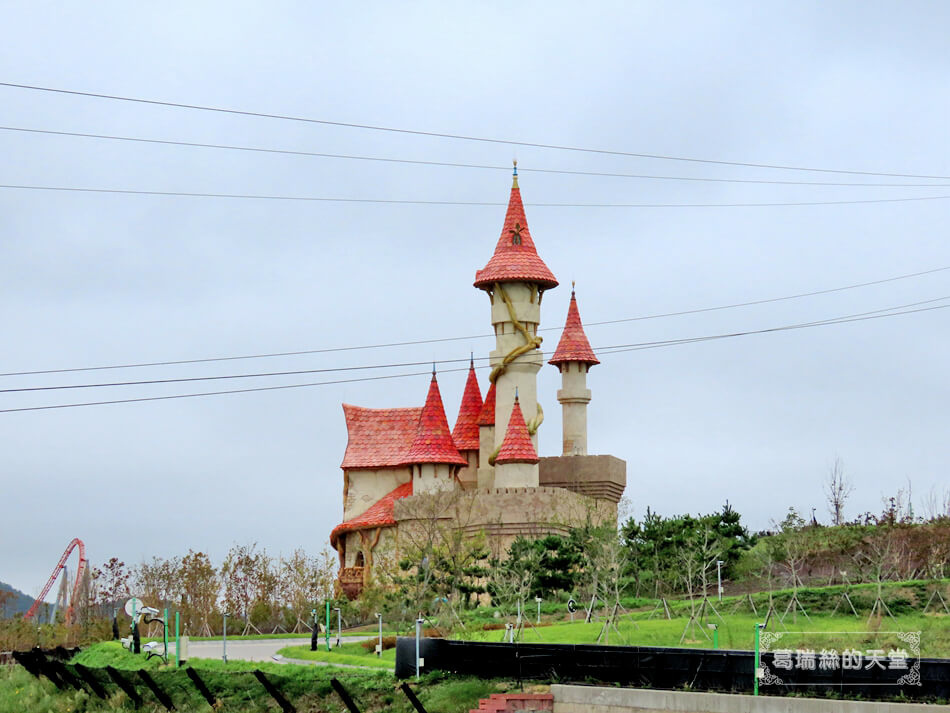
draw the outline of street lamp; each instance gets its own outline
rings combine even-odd
[[[377,656],[381,657],[382,652],[383,648],[383,632],[382,613],[376,613],[375,616],[378,620],[379,628],[379,639],[377,647]]]
[[[341,618],[341,609],[338,607],[334,607],[334,609],[337,613],[338,617],[338,633],[336,641],[336,646],[339,647],[341,646],[341,637],[342,633]]]
[[[535,600],[537,604],[537,624],[540,624],[540,608],[542,600],[542,597],[536,595]]]
[[[717,571],[718,593],[718,599],[721,603],[723,592],[721,574],[721,566],[726,563],[721,560],[717,560]]]
[[[222,646],[223,644],[222,653],[222,659],[223,663],[227,663],[226,647],[227,625],[227,619],[228,615],[225,611],[223,614],[223,629]]]

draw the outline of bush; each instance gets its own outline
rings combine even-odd
[[[382,647],[383,651],[390,649],[395,648],[397,638],[394,636],[382,637]],[[362,641],[360,645],[369,652],[375,651],[375,647],[378,643],[380,639],[374,638]]]

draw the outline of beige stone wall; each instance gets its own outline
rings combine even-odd
[[[591,399],[591,393],[586,384],[588,365],[576,362],[569,362],[560,366],[562,378],[562,387],[557,393],[557,397],[562,406],[562,455],[587,455],[587,405]]]
[[[372,470],[366,469],[352,469],[345,471],[344,476],[345,481],[344,508],[343,520],[347,521],[362,514],[370,507],[401,484],[408,482],[411,477],[409,467]]]
[[[436,464],[427,463],[412,466],[413,494],[421,494],[455,490],[458,486],[454,474],[456,467],[445,464]]]
[[[479,462],[479,451],[462,451],[461,454],[468,460],[468,465],[459,470],[457,477],[460,484],[463,489],[468,490],[474,489],[477,485],[477,477]]]
[[[495,482],[507,488],[522,488],[537,487],[538,479],[538,465],[530,463],[504,463],[500,464],[496,463],[495,468]]]
[[[493,556],[502,556],[517,536],[538,537],[547,534],[566,534],[573,528],[590,522],[599,523],[616,517],[616,506],[612,503],[596,500],[564,489],[539,487],[535,488],[508,488],[480,489],[456,494],[416,495],[397,501],[394,510],[400,535],[409,528],[415,528],[414,537],[425,527],[441,526],[453,522],[471,536],[483,532],[487,535],[487,544]]]
[[[540,481],[542,486],[566,489],[581,494],[616,504],[620,500],[626,485],[626,462],[611,455],[596,455],[594,456],[572,456],[546,457],[540,459]]]
[[[479,433],[480,444],[479,457],[479,467],[477,473],[477,488],[487,488],[494,487],[494,468],[488,462],[490,456],[494,450],[494,436],[495,428],[487,426],[479,426]]]

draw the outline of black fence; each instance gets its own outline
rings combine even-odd
[[[748,651],[653,647],[470,642],[440,639],[421,639],[420,656],[424,661],[421,672],[442,671],[488,678],[510,678],[582,683],[606,683],[632,687],[749,693],[753,690],[754,652]],[[898,672],[872,668],[826,670],[822,669],[780,671],[782,683],[760,684],[760,695],[804,694],[822,696],[830,694],[876,700],[899,698],[934,701],[950,699],[950,660],[920,658],[916,676],[912,668],[917,659],[908,660],[910,682],[897,685]],[[415,638],[401,637],[396,641],[396,677],[409,678],[415,674]],[[762,665],[775,672],[772,653],[762,653]]]

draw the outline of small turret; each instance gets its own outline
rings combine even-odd
[[[537,470],[539,459],[531,439],[520,405],[518,396],[516,391],[510,417],[501,446],[495,460],[496,480],[504,482],[504,487],[537,487]]]
[[[552,358],[548,363],[557,366],[562,376],[562,388],[558,391],[557,398],[562,405],[563,455],[587,455],[587,405],[591,399],[591,392],[587,387],[586,380],[589,367],[600,363],[593,351],[586,336],[579,314],[575,293],[572,286],[572,293],[564,329],[557,348]]]
[[[478,420],[483,404],[474,364],[472,359],[460,406],[459,412],[452,433],[453,440],[460,453],[467,461],[468,465],[458,473],[458,478],[461,485],[466,490],[475,488],[477,484],[477,472],[479,464],[480,437]]]
[[[456,476],[460,468],[467,465],[468,461],[461,455],[453,440],[448,424],[435,372],[434,369],[426,401],[421,413],[415,438],[406,455],[404,463],[409,466],[412,474],[413,493],[418,494],[454,489],[457,483]]]

